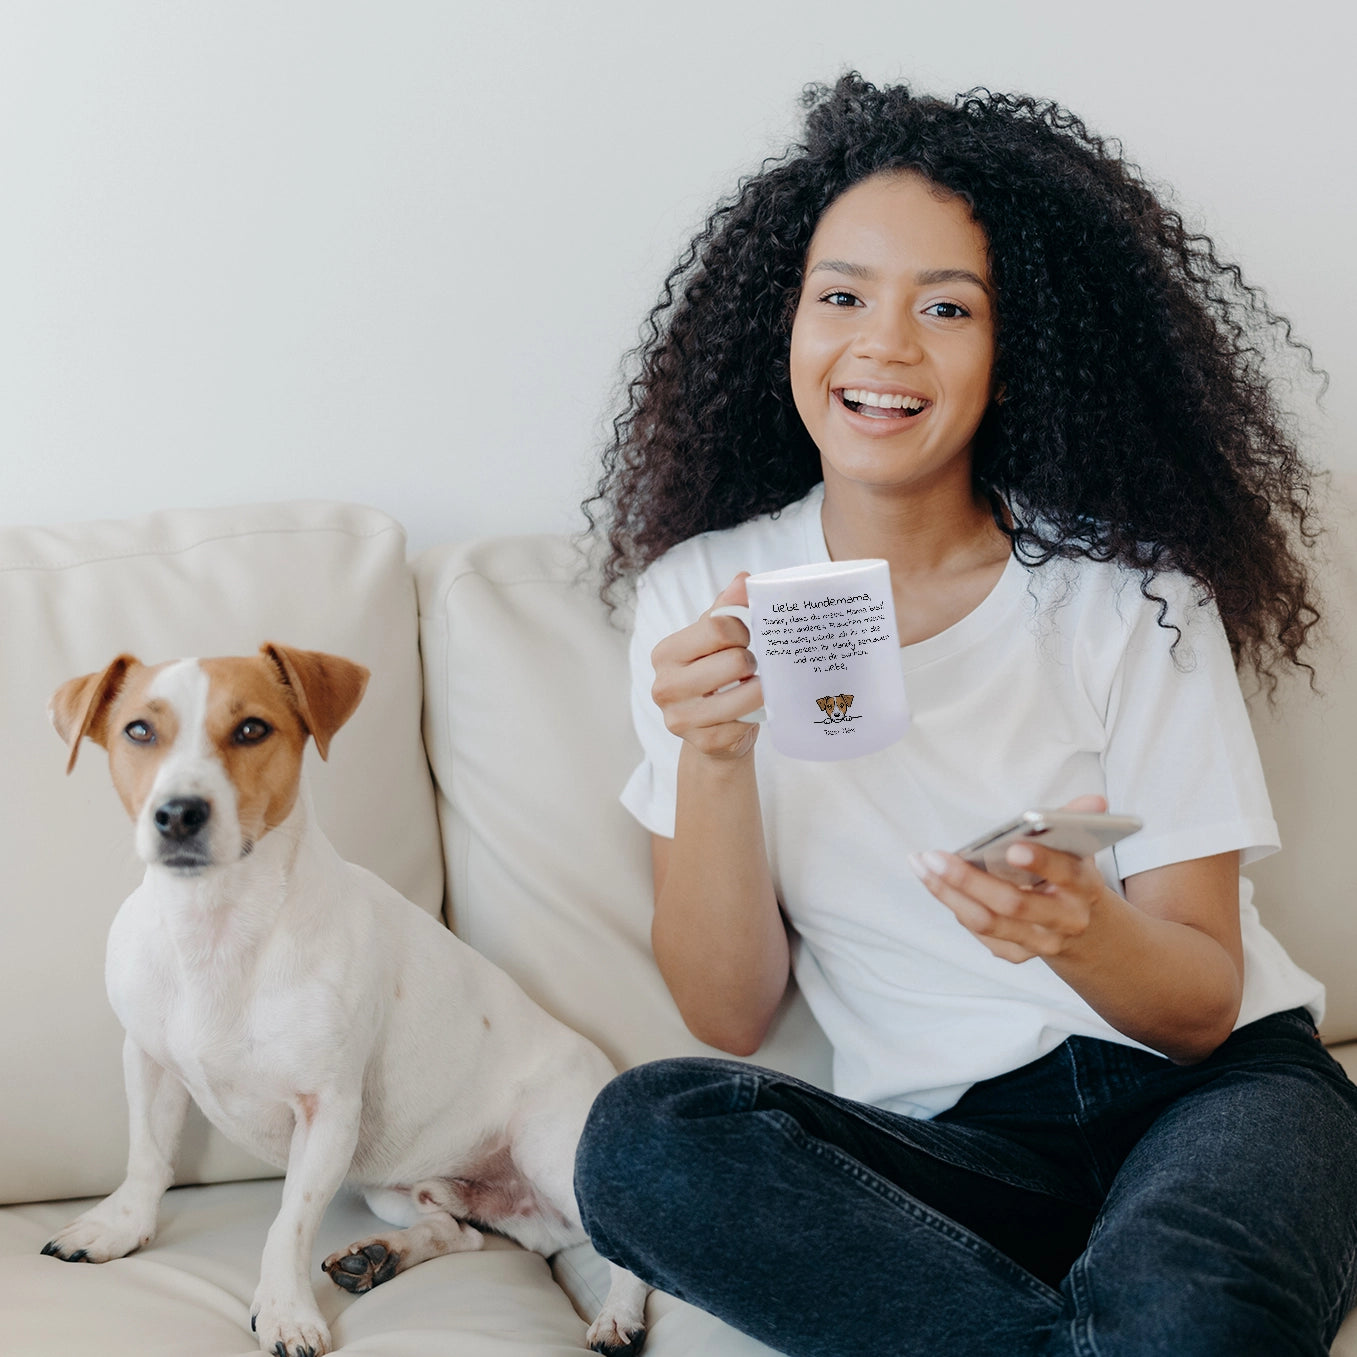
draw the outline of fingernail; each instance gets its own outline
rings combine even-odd
[[[1035,854],[1032,849],[1024,845],[1013,845],[1007,851],[1006,856],[1008,861],[1016,865],[1024,865],[1031,864],[1035,859]]]
[[[944,874],[948,867],[948,859],[941,853],[934,851],[926,851],[910,856],[909,861],[912,870],[922,878],[926,875],[940,876]]]

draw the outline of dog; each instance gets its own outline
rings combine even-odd
[[[308,736],[322,757],[361,699],[370,671],[341,657],[267,642],[256,656],[181,660],[150,667],[124,653],[99,672],[72,679],[55,692],[48,714],[69,749],[68,774],[85,736],[108,750],[111,778],[131,821],[146,876],[115,916],[108,940],[106,980],[112,1006],[125,1029],[124,1069],[130,1116],[129,1166],[122,1186],[59,1233],[42,1251],[69,1261],[103,1262],[150,1243],[190,1095],[223,1134],[285,1172],[281,1209],[267,1235],[251,1316],[262,1349],[279,1357],[320,1357],[332,1344],[307,1275],[314,1241],[325,1207],[345,1181],[361,1190],[374,1213],[398,1229],[353,1244],[322,1264],[333,1283],[360,1293],[428,1257],[481,1247],[480,1225],[546,1255],[585,1239],[572,1187],[575,1149],[593,1098],[616,1071],[600,1050],[533,1003],[506,974],[373,874],[342,859],[315,822],[301,770]],[[644,1340],[646,1285],[611,1263],[611,1289],[585,1340],[595,1352],[636,1353]]]

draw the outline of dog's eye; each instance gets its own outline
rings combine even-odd
[[[132,722],[125,727],[124,734],[132,741],[141,744],[149,744],[154,742],[156,737],[154,731],[149,724],[144,721],[138,720]]]
[[[233,743],[244,745],[259,743],[272,733],[272,727],[259,718],[247,718],[233,732]]]

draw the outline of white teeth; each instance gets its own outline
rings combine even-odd
[[[881,393],[867,390],[855,389],[843,389],[842,396],[845,401],[882,408],[910,410],[916,412],[921,411],[927,403],[924,399],[900,394]]]

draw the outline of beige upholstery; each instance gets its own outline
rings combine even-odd
[[[119,1179],[126,1141],[116,1025],[102,993],[102,952],[108,920],[138,874],[100,750],[87,746],[71,779],[42,709],[55,684],[129,647],[148,659],[250,650],[265,638],[345,652],[375,669],[370,694],[324,764],[308,755],[318,810],[336,843],[431,909],[439,905],[445,863],[451,922],[554,1012],[596,1040],[621,1064],[703,1048],[685,1031],[649,956],[649,844],[615,800],[636,756],[626,705],[624,632],[604,612],[567,542],[543,537],[489,540],[427,552],[406,569],[400,530],[376,511],[333,505],[279,505],[47,531],[1,530],[0,762],[14,791],[0,825],[6,946],[0,949],[0,1202],[0,1250],[8,1273],[0,1304],[0,1352],[28,1357],[143,1357],[157,1353],[239,1357],[254,1349],[246,1324],[264,1237],[278,1203],[279,1181],[232,1181],[258,1169],[197,1126],[190,1138],[181,1179],[212,1183],[169,1193],[157,1241],[135,1256],[97,1267],[60,1263],[37,1250],[83,1203],[40,1199],[102,1192]],[[1349,921],[1346,817],[1357,799],[1346,756],[1357,733],[1357,692],[1330,668],[1324,702],[1288,684],[1276,712],[1259,711],[1259,732],[1287,851],[1256,869],[1263,917],[1330,987],[1329,1038],[1357,1039],[1357,930]],[[430,1261],[356,1301],[315,1273],[316,1292],[343,1352],[402,1357],[551,1357],[581,1351],[585,1322],[600,1301],[606,1270],[586,1245],[544,1262],[500,1241],[491,1251]],[[767,1357],[767,1350],[669,1296],[652,1297],[650,1357]],[[823,1081],[827,1051],[799,999],[791,998],[760,1060]],[[1343,636],[1357,587],[1351,524],[1334,542],[1330,607]],[[359,1203],[341,1196],[326,1215],[316,1257],[376,1227]],[[1357,1357],[1357,1321],[1349,1321],[1332,1352]]]
[[[1340,482],[1324,514],[1331,527],[1320,544],[1324,598],[1323,639],[1314,656],[1315,690],[1303,674],[1288,675],[1271,706],[1261,692],[1250,704],[1284,850],[1250,868],[1261,916],[1298,963],[1326,982],[1329,997],[1321,1034],[1331,1043],[1357,1041],[1357,828],[1357,664],[1357,479]]]

